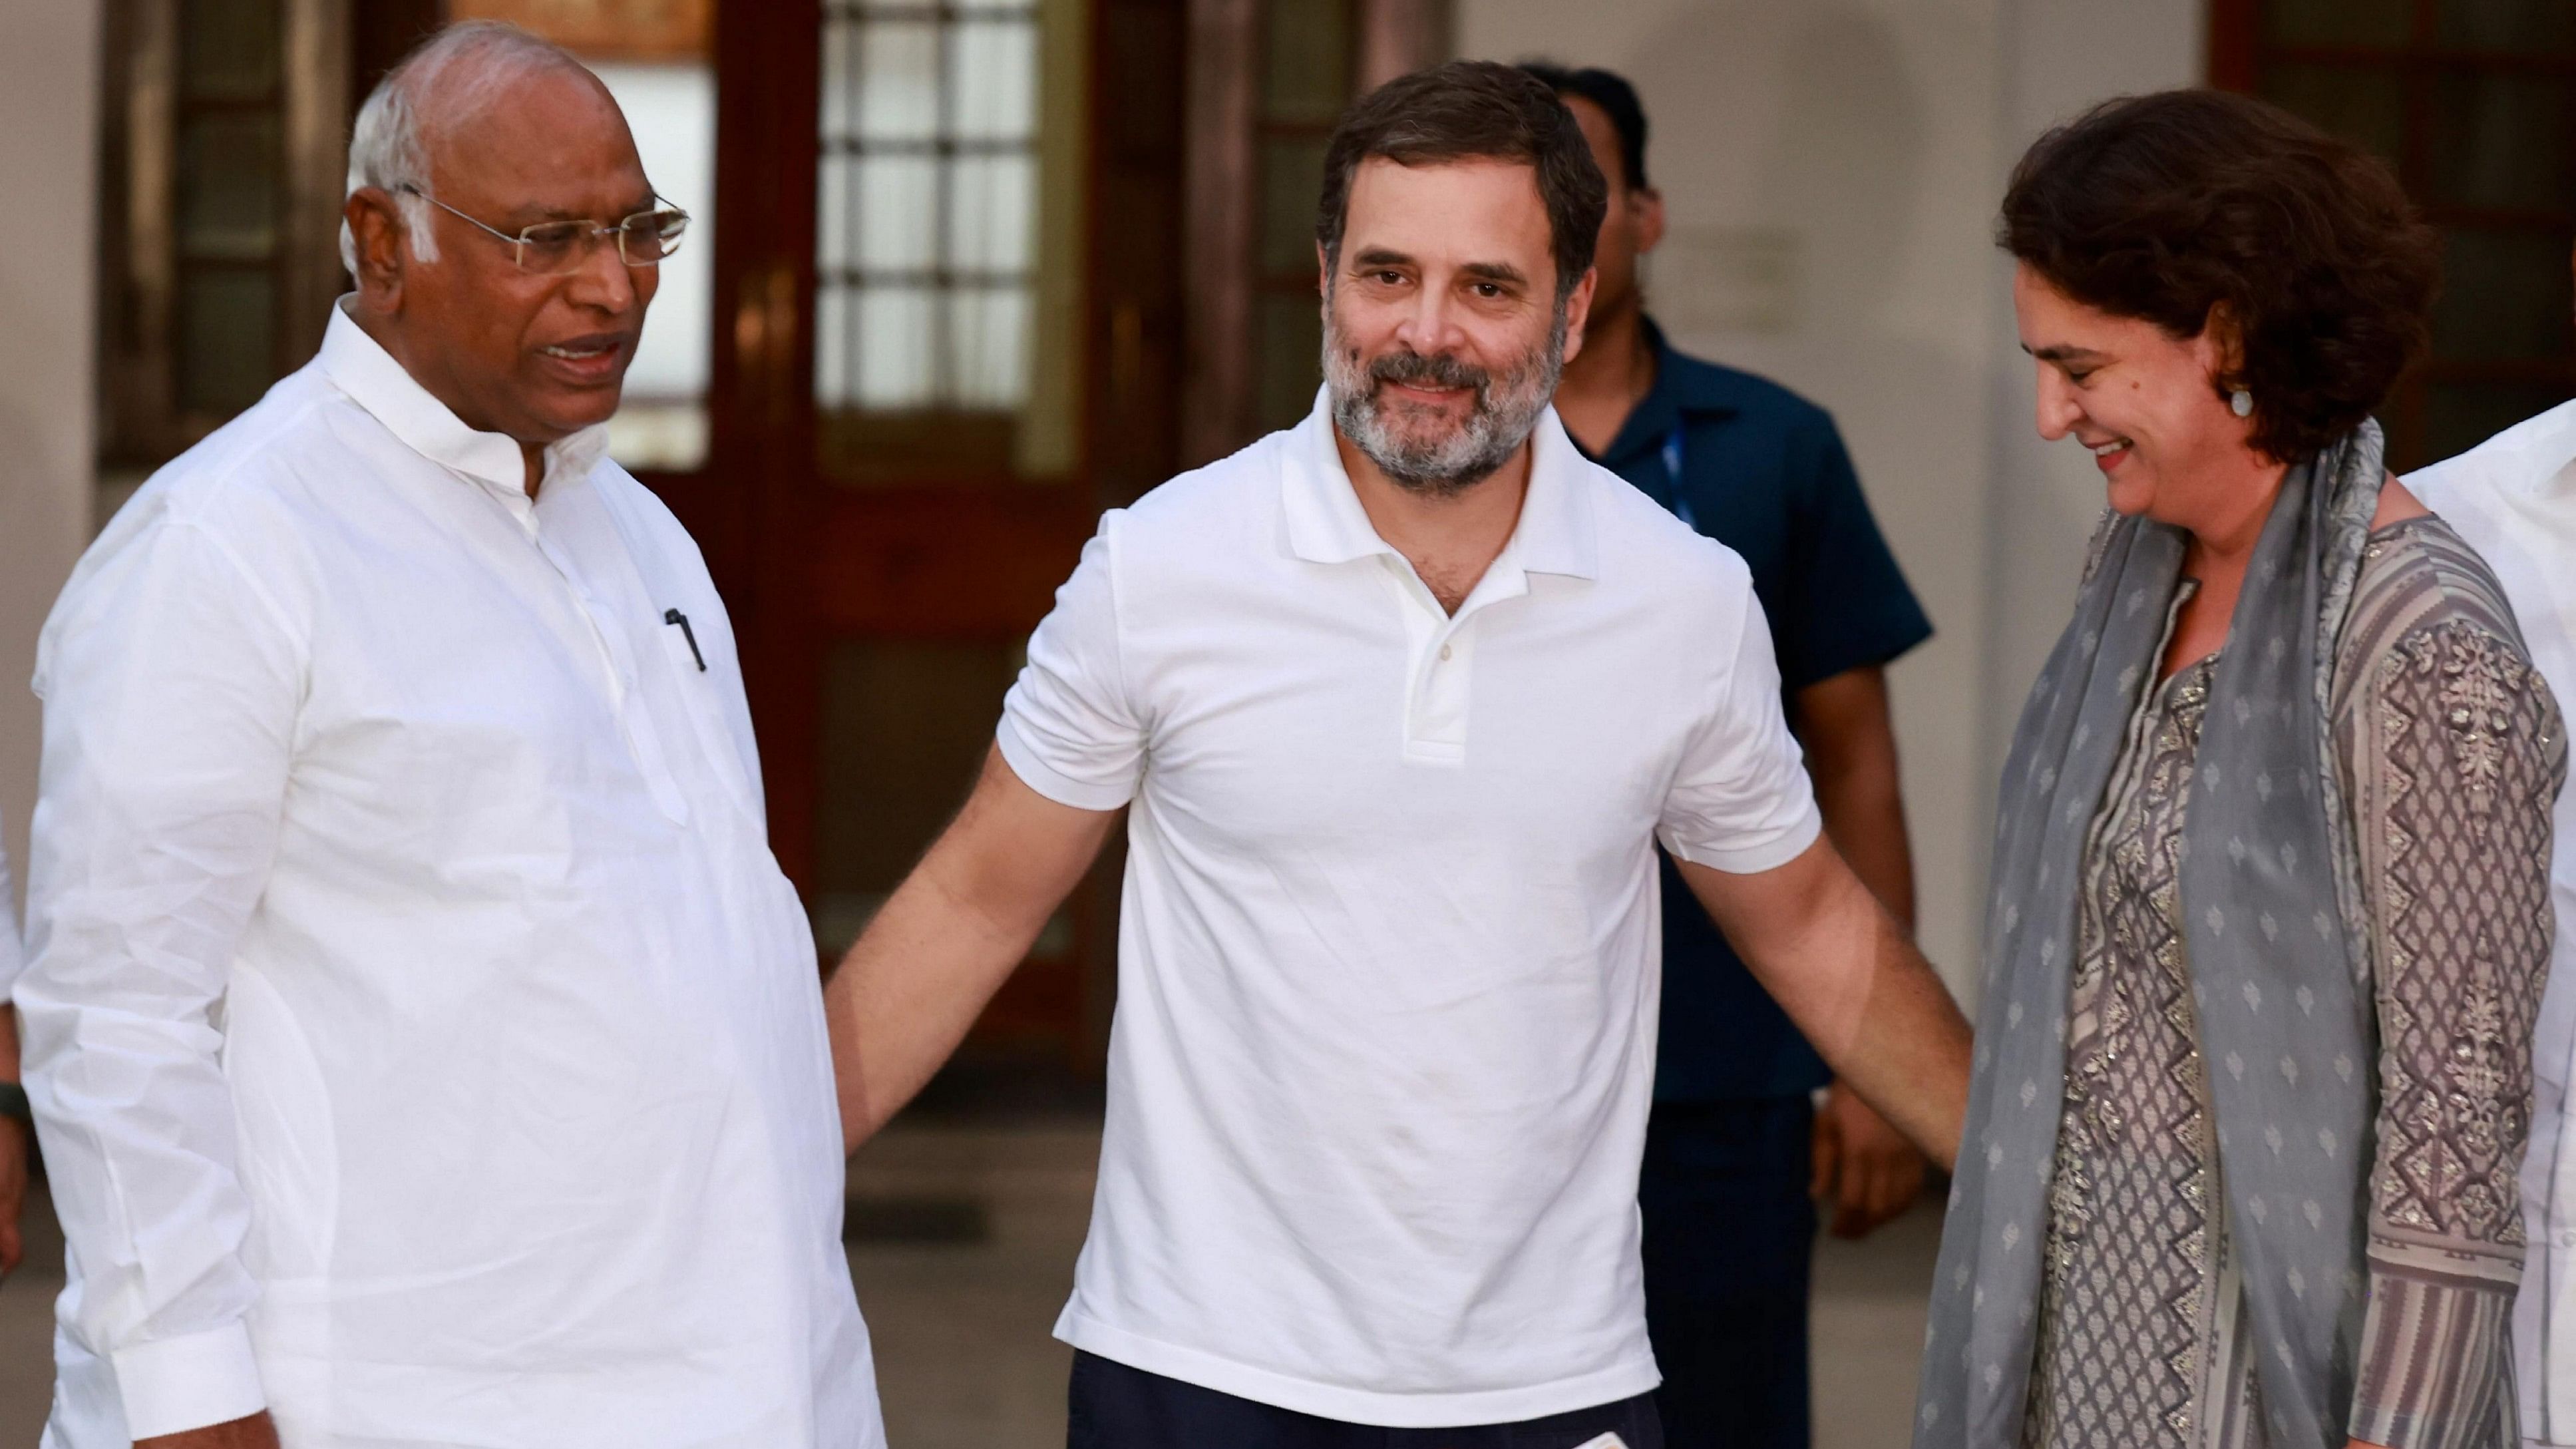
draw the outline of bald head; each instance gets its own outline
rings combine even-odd
[[[413,253],[422,262],[437,260],[437,241],[425,222],[429,204],[414,193],[432,192],[434,159],[441,147],[489,116],[497,102],[532,83],[568,84],[592,95],[622,133],[625,124],[604,87],[569,51],[510,24],[478,20],[449,26],[414,51],[380,81],[359,111],[352,132],[345,194],[373,186],[397,198],[408,222]],[[351,232],[344,220],[340,238],[343,262],[354,275],[357,269]]]
[[[629,264],[614,229],[623,219],[654,209],[655,197],[622,112],[601,82],[564,50],[508,25],[473,23],[450,27],[404,62],[372,94],[356,122],[344,216],[343,251],[358,285],[351,316],[402,363],[411,376],[471,427],[509,435],[531,450],[606,419],[614,411],[659,275],[650,258]],[[530,227],[569,225],[580,246],[538,254],[516,241]]]

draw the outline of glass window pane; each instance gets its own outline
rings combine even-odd
[[[867,156],[855,161],[858,264],[873,271],[927,271],[937,262],[938,185],[939,163],[928,156]]]
[[[815,387],[817,400],[826,408],[844,405],[853,400],[855,384],[851,346],[851,317],[856,305],[856,290],[826,280],[818,284],[815,307]]]
[[[678,470],[697,468],[705,461],[705,399],[710,377],[714,308],[712,264],[717,242],[714,182],[715,76],[709,63],[591,63],[592,68],[624,111],[651,184],[659,194],[692,215],[690,228],[678,250],[658,267],[658,285],[638,350],[627,376],[621,410],[611,427],[611,452],[628,466]]]
[[[860,289],[855,319],[857,350],[855,399],[862,407],[892,409],[923,407],[933,402],[933,326],[935,293],[926,287]]]
[[[1019,288],[976,288],[953,293],[948,299],[948,332],[953,350],[954,377],[943,401],[970,409],[1016,410],[1026,396],[1027,334],[1027,294]]]
[[[178,311],[179,332],[176,351],[178,405],[183,412],[228,416],[257,401],[276,376],[275,342],[276,306],[273,275],[268,268],[191,269],[182,279]]]
[[[2267,35],[2274,41],[2290,44],[2402,46],[2410,39],[2412,0],[2271,0],[2263,6]]]
[[[818,170],[816,255],[818,271],[826,272],[851,265],[855,260],[854,226],[856,195],[851,185],[854,162],[848,157],[827,151],[820,159]]]
[[[1262,274],[1277,277],[1311,274],[1316,266],[1314,250],[1318,199],[1322,185],[1327,140],[1318,136],[1271,140],[1263,143],[1259,257]]]
[[[1262,110],[1271,122],[1330,125],[1350,99],[1354,48],[1351,0],[1270,0],[1265,9]]]
[[[859,24],[837,16],[826,21],[822,33],[819,128],[826,140],[854,133],[857,122]]]
[[[2563,211],[2576,201],[2576,175],[2571,175],[2571,143],[2576,141],[2576,86],[2554,77],[2452,73],[2438,79],[2433,130],[2433,185],[2436,200],[2460,205]]]
[[[2435,355],[2445,361],[2498,361],[2560,358],[2567,354],[2571,304],[2570,243],[2565,232],[2461,229],[2446,233],[2442,292],[2434,313]]]
[[[2576,49],[2576,6],[2565,0],[2441,0],[2439,34],[2443,45],[2457,48],[2532,53],[2563,53]]]
[[[278,83],[281,55],[281,0],[185,0],[179,5],[181,95],[188,100],[257,100],[269,97]]]
[[[939,26],[933,22],[890,21],[866,23],[859,27],[857,132],[870,139],[926,139],[939,134],[941,127],[939,45]]]
[[[2565,402],[2570,394],[2563,385],[2538,382],[2503,382],[2495,383],[2444,383],[2428,386],[2425,399],[2425,458],[2428,463],[2458,455],[2513,425]]]
[[[1033,21],[962,22],[954,27],[949,44],[950,108],[951,133],[961,138],[1021,140],[1032,132],[1036,82],[1037,27]]]
[[[1028,267],[1034,221],[1034,160],[1024,154],[990,157],[967,157],[955,162],[952,170],[948,246],[948,264],[962,271],[1016,274]]]
[[[283,159],[277,119],[273,113],[216,112],[193,115],[182,124],[179,145],[177,226],[180,254],[194,258],[261,259],[274,254],[279,234],[279,173]]]
[[[2406,103],[2399,74],[2394,68],[2283,62],[2266,68],[2260,85],[2264,96],[2328,131],[2367,148],[2394,166],[2402,162],[2405,146]]]
[[[1264,294],[1258,301],[1259,346],[1256,404],[1261,427],[1273,430],[1290,426],[1309,415],[1321,380],[1320,361],[1322,330],[1319,298],[1313,292]]]

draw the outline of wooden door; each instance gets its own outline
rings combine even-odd
[[[2444,290],[2435,314],[2433,356],[2403,382],[2387,410],[2394,465],[2403,470],[2448,457],[2576,394],[2576,334],[2571,333],[2570,247],[2576,239],[2576,6],[2568,0],[2217,0],[2211,16],[2212,82],[2261,95],[2384,157],[2444,238]]]
[[[654,481],[703,541],[736,618],[764,757],[774,845],[808,901],[826,959],[842,950],[964,798],[1025,645],[1106,504],[1127,499],[1172,471],[1179,298],[1155,263],[1177,249],[1182,12],[1175,0],[777,0],[717,9],[717,309],[705,468]],[[979,1039],[1087,1063],[1099,1052],[1109,973],[1105,889],[1095,881],[1060,916],[978,1026]]]

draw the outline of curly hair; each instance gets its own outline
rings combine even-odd
[[[2107,313],[2150,321],[2175,338],[2197,337],[2221,307],[2239,331],[2242,363],[2234,375],[2215,380],[2222,395],[2242,387],[2254,398],[2250,445],[2276,461],[2297,463],[2360,425],[2428,345],[2430,313],[2439,278],[2439,244],[2383,163],[2280,109],[2249,97],[2205,90],[2182,90],[2111,100],[2041,137],[2017,165],[2000,212],[1999,245],[2072,300]]]

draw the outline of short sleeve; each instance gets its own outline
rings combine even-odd
[[[1874,519],[1844,445],[1831,421],[1819,415],[1814,425],[1797,430],[1788,447],[1789,482],[1797,504],[1792,520],[1791,564],[1782,577],[1786,617],[1779,621],[1779,669],[1792,692],[1856,668],[1885,664],[1927,640],[1933,630]]]
[[[1120,514],[1113,510],[1084,550],[1075,572],[1058,591],[1056,604],[1029,641],[1027,662],[1005,701],[996,741],[1007,763],[1023,782],[1047,798],[1076,808],[1105,811],[1120,808],[1132,798],[1141,779],[1146,740],[1143,718],[1130,701],[1124,671],[1116,595],[1113,534]]]
[[[1822,827],[1799,746],[1786,723],[1768,628],[1748,586],[1744,591],[1734,646],[1710,687],[1707,706],[1687,739],[1662,815],[1658,834],[1668,852],[1683,861],[1734,874],[1756,873],[1783,865],[1807,849]]]

